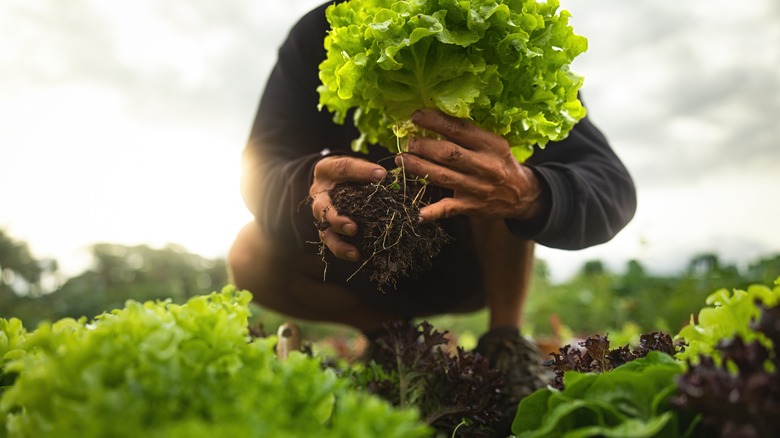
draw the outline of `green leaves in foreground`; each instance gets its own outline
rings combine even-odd
[[[417,411],[396,409],[378,398],[352,389],[346,380],[323,368],[319,360],[293,353],[284,363],[277,360],[273,350],[275,338],[249,339],[248,324],[250,294],[227,288],[221,292],[194,298],[182,306],[166,302],[127,302],[125,308],[101,315],[93,321],[65,319],[40,326],[33,332],[25,333],[16,320],[0,320],[0,381],[9,386],[0,390],[0,437],[213,437],[217,436],[256,437],[322,436],[343,437],[416,437],[429,435],[429,429],[419,422]]]
[[[780,277],[773,288],[755,284],[744,290],[718,290],[708,297],[705,308],[675,338],[686,345],[675,353],[676,347],[668,348],[672,340],[656,336],[647,345],[661,351],[650,351],[646,357],[620,364],[625,359],[638,356],[625,347],[609,351],[606,338],[594,337],[583,343],[584,353],[564,347],[551,363],[559,370],[564,369],[562,390],[551,388],[540,390],[520,402],[512,431],[519,437],[678,437],[701,436],[776,436],[780,423],[776,414],[780,408],[780,366],[776,346],[780,340]]]
[[[685,374],[677,380],[681,394],[672,402],[679,406],[700,413],[703,424],[710,426],[724,437],[738,436],[743,437],[776,436],[780,430],[780,364],[780,302],[780,278],[777,278],[774,289],[756,285],[749,287],[746,291],[736,290],[732,295],[722,289],[709,297],[708,303],[714,306],[703,309],[699,314],[699,323],[686,326],[679,335],[688,342],[690,347],[685,358],[689,366]]]
[[[385,324],[383,334],[376,341],[371,363],[366,368],[353,368],[352,374],[357,386],[363,387],[400,407],[417,406],[423,418],[441,434],[450,435],[461,425],[460,436],[487,436],[490,426],[501,418],[501,404],[507,396],[503,389],[504,377],[499,371],[491,368],[486,358],[458,347],[451,351],[446,348],[447,344],[446,332],[440,332],[424,321],[418,324],[397,320]]]
[[[551,389],[539,390],[521,401],[512,429],[518,438],[575,436],[580,437],[676,437],[689,436],[692,424],[691,419],[673,410],[668,403],[669,398],[678,390],[674,378],[684,370],[683,364],[664,353],[652,351],[647,356],[622,365],[609,372],[597,374],[591,373],[567,372],[564,379],[566,389],[562,391]]]
[[[362,135],[353,142],[353,150],[367,152],[367,144],[377,143],[394,152],[399,150],[396,137],[404,137],[411,126],[410,117],[416,109],[435,108],[453,116],[473,120],[478,126],[507,138],[516,158],[521,162],[531,155],[533,145],[562,139],[586,112],[577,95],[584,79],[568,70],[573,59],[587,49],[587,39],[574,34],[568,23],[569,13],[558,9],[560,1],[512,0],[423,0],[407,1],[385,0],[351,0],[329,6],[326,13],[331,29],[324,42],[328,57],[320,64],[320,105],[334,113],[334,121],[342,124],[349,110],[356,109],[354,122]]]

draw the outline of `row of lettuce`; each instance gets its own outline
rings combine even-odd
[[[166,302],[128,302],[124,308],[103,314],[92,321],[68,319],[42,324],[28,333],[18,319],[0,320],[0,437],[212,437],[216,436],[265,437],[313,436],[338,437],[417,437],[430,435],[430,428],[419,420],[415,409],[396,409],[383,400],[355,388],[331,370],[324,370],[319,360],[300,354],[291,354],[283,363],[274,356],[275,337],[249,339],[248,328],[250,293],[228,287],[217,293],[193,298],[181,306]]]
[[[248,330],[250,294],[227,286],[221,291],[193,298],[184,304],[128,301],[124,307],[90,320],[63,319],[28,331],[18,319],[0,319],[0,437],[126,437],[143,435],[155,437],[246,436],[422,437],[445,433],[415,402],[433,397],[468,384],[475,374],[462,349],[448,359],[428,360],[434,366],[440,366],[449,383],[428,387],[436,379],[424,381],[408,401],[395,400],[365,389],[365,374],[323,365],[323,359],[296,352],[282,362],[274,354],[275,337],[251,337]],[[672,437],[701,436],[768,436],[780,429],[780,398],[779,360],[774,346],[780,343],[780,277],[773,286],[755,285],[742,290],[713,292],[703,309],[675,337],[657,333],[645,338],[652,347],[640,354],[626,346],[610,349],[606,336],[594,336],[577,347],[564,346],[551,362],[558,376],[556,384],[534,393],[520,402],[511,431],[519,437],[596,436]],[[429,326],[424,326],[425,336],[411,335],[410,340],[422,339],[421,351],[440,342]],[[445,423],[450,429],[459,427],[456,419]],[[464,413],[460,426],[472,422]],[[453,398],[462,400],[461,391],[453,391]],[[469,377],[453,380],[453,373]]]
[[[552,365],[556,368],[557,379],[550,388],[538,391],[521,401],[512,429],[518,437],[591,436],[622,437],[761,437],[776,436],[780,430],[780,358],[775,350],[780,341],[780,277],[772,288],[755,284],[744,290],[718,290],[709,296],[705,307],[674,337],[658,333],[643,335],[640,355],[624,346],[611,350],[606,337],[594,336],[581,343],[582,349],[574,350],[564,347],[554,357]]]

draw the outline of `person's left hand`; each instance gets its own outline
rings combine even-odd
[[[464,120],[452,117],[435,110],[425,109],[414,112],[411,120],[418,126],[441,135],[443,139],[416,137],[410,139],[408,152],[396,157],[396,165],[405,167],[406,172],[423,177],[436,186],[453,189],[453,196],[423,207],[420,211],[420,221],[427,222],[459,215],[483,218],[533,220],[548,209],[540,182],[531,169],[517,162],[511,153],[508,142],[502,137],[484,130]]]

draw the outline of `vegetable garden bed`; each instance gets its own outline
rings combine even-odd
[[[0,319],[0,437],[273,436],[403,437],[446,436],[480,436],[492,418],[488,392],[501,386],[501,376],[475,354],[442,349],[446,337],[427,324],[390,326],[379,360],[368,365],[324,365],[325,359],[295,351],[278,361],[274,350],[278,337],[252,337],[248,328],[250,293],[229,288],[192,299],[182,306],[166,302],[127,302],[126,306],[89,320],[64,319],[27,331],[18,319]],[[759,285],[731,292],[723,290],[713,293],[697,316],[673,338],[663,333],[646,334],[638,347],[611,347],[606,336],[593,335],[579,346],[563,346],[550,362],[559,379],[520,402],[512,429],[518,437],[597,436],[673,437],[680,436],[773,436],[780,428],[780,381],[775,346],[780,340],[780,277],[773,288]]]

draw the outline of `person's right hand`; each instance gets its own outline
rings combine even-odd
[[[362,159],[346,156],[330,156],[322,159],[315,165],[313,179],[309,193],[311,201],[312,212],[320,227],[320,238],[323,244],[338,258],[353,261],[359,261],[361,256],[356,246],[343,240],[339,235],[354,236],[357,232],[357,224],[349,217],[339,214],[332,205],[328,191],[340,182],[378,182],[385,176],[386,170],[381,166]]]

